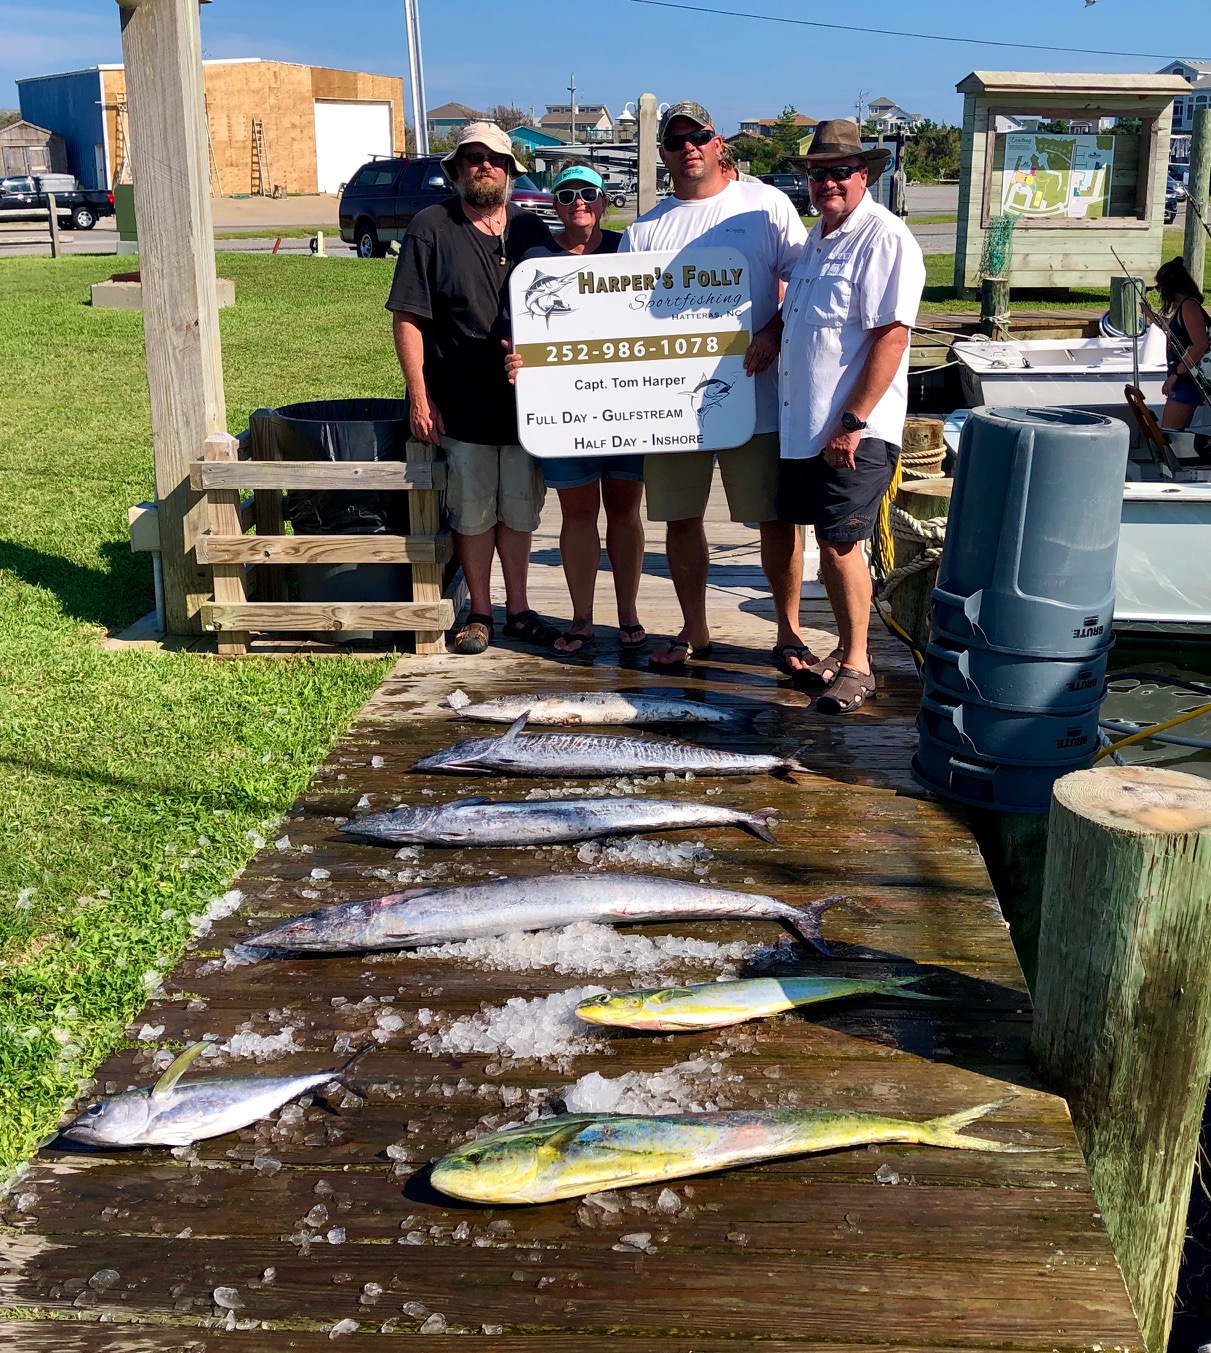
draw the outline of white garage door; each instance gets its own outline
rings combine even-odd
[[[318,190],[322,193],[336,193],[361,165],[376,155],[391,155],[393,150],[391,104],[379,102],[346,102],[315,100],[314,105]]]

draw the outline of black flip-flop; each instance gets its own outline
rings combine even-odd
[[[697,649],[687,641],[679,640],[672,640],[665,645],[670,654],[677,650],[681,650],[681,657],[659,660],[654,653],[648,656],[648,666],[650,670],[665,671],[683,671],[688,661],[694,661],[711,656],[714,645],[710,642]]]
[[[580,655],[592,648],[596,638],[595,634],[583,634],[569,629],[561,634],[555,643],[562,641],[565,644],[576,644],[574,648],[559,648],[552,644],[551,651],[554,656],[562,658]]]
[[[809,664],[816,664],[820,661],[808,647],[803,645],[789,644],[774,647],[770,653],[776,670],[793,678],[802,676],[809,670],[808,666],[795,668],[791,666],[789,660],[790,656],[797,656]]]
[[[620,643],[620,649],[625,652],[634,652],[642,649],[649,643],[649,637],[644,626],[638,622],[633,625],[619,625]]]
[[[525,611],[506,616],[506,623],[502,632],[505,637],[546,649],[550,648],[560,634],[558,629],[538,615],[532,608]]]

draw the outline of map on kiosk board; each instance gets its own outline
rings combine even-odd
[[[1002,212],[1016,216],[1098,218],[1108,215],[1115,136],[1044,133],[1013,133],[1005,136],[1003,169]]]
[[[683,250],[527,259],[518,264],[509,282],[514,349],[524,362],[515,382],[521,445],[540,457],[643,454],[731,448],[749,441],[755,429],[754,380],[743,373],[743,359],[752,337],[748,259],[731,248],[689,248]]]

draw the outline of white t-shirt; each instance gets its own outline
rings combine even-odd
[[[874,329],[894,322],[915,324],[926,276],[921,250],[905,223],[866,194],[849,217],[825,238],[820,221],[813,228],[792,275],[783,306],[784,326],[780,356],[780,446],[782,458],[805,459],[818,455],[836,427],[868,355]],[[906,350],[890,387],[868,415],[864,437],[876,437],[901,446],[906,411],[909,354]]]
[[[702,200],[683,200],[670,195],[625,230],[619,252],[679,249],[691,245],[736,248],[749,260],[753,327],[754,334],[771,320],[778,309],[779,283],[789,278],[808,235],[788,195],[766,184],[729,181],[724,191]],[[777,363],[755,378],[756,382],[756,433],[769,433],[778,429]]]

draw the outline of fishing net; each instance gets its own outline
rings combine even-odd
[[[1012,266],[1013,238],[1016,217],[1006,214],[998,214],[991,217],[984,240],[980,264],[980,278],[1004,279],[1008,277]]]

